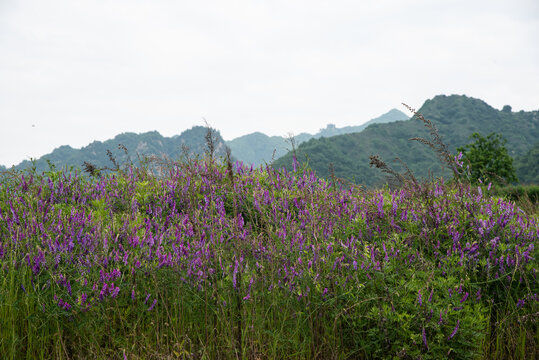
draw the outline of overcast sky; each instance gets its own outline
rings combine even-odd
[[[401,101],[419,109],[425,100],[440,94],[462,94],[482,99],[499,110],[507,103],[515,110],[539,110],[539,0],[304,0],[223,0],[217,1],[105,0],[0,0],[0,164],[9,166],[31,157],[37,158],[64,144],[79,148],[95,140],[105,140],[127,131],[140,133],[155,130],[166,136],[178,134],[194,125],[203,125],[203,117],[228,140],[257,130],[272,135],[306,132],[313,133],[333,122],[338,127],[361,124],[394,108],[404,111]]]

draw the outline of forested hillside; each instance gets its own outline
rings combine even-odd
[[[374,124],[366,128],[363,132],[321,139],[314,139],[300,145],[296,151],[299,162],[307,161],[308,165],[320,176],[329,177],[331,163],[333,167],[335,176],[369,186],[384,183],[385,177],[377,170],[369,167],[369,155],[377,154],[389,164],[393,166],[392,160],[398,157],[407,164],[416,175],[420,177],[443,175],[443,171],[435,153],[426,146],[408,139],[415,137],[429,138],[428,131],[420,120],[414,119],[387,124]],[[481,100],[463,96],[453,95],[449,96],[441,95],[426,101],[418,111],[436,125],[441,136],[452,152],[458,147],[468,143],[470,135],[475,132],[485,135],[494,132],[502,134],[507,141],[506,147],[512,157],[524,155],[530,150],[539,137],[539,112],[512,112],[508,105],[501,111],[493,108]],[[275,162],[275,166],[292,167],[292,154],[288,154]],[[537,162],[537,154],[531,156],[530,163]],[[399,164],[394,163],[395,169],[403,169]]]
[[[96,141],[81,149],[75,149],[67,145],[62,146],[56,149],[51,153],[43,156],[35,161],[36,170],[40,172],[48,170],[49,166],[47,160],[57,168],[66,167],[81,167],[85,160],[99,167],[112,165],[106,151],[109,150],[120,163],[130,160],[137,160],[138,155],[146,156],[151,155],[165,156],[176,161],[184,152],[183,147],[188,146],[190,155],[202,155],[206,150],[206,127],[196,126],[178,135],[171,137],[165,137],[154,131],[141,134],[129,133],[124,133],[104,142]],[[258,165],[271,162],[272,158],[276,159],[284,155],[291,149],[291,145],[287,143],[288,138],[279,136],[268,136],[259,132],[239,137],[227,142],[223,140],[218,131],[215,132],[216,156],[224,156],[225,144],[231,148],[233,158],[248,164]],[[295,146],[312,138],[327,137],[352,132],[359,132],[371,123],[386,123],[407,118],[406,114],[394,109],[362,125],[339,128],[332,124],[314,134],[302,133],[294,136]],[[25,160],[15,168],[24,169],[33,166],[31,161]],[[121,143],[130,153],[130,157],[122,150],[117,147]]]
[[[75,149],[69,146],[62,146],[56,149],[50,154],[46,155],[35,161],[36,170],[40,172],[50,170],[47,160],[57,168],[70,167],[81,168],[84,162],[88,162],[98,167],[113,166],[106,151],[109,150],[119,164],[130,161],[138,162],[139,158],[149,155],[165,156],[174,160],[179,159],[182,155],[189,154],[190,156],[201,155],[207,150],[205,137],[208,129],[199,125],[172,137],[164,137],[156,131],[141,134],[129,133],[123,133],[110,140],[104,141],[95,141],[87,146],[80,149]],[[225,156],[225,143],[218,131],[214,131],[215,155],[220,156]],[[24,169],[32,167],[31,161],[25,160],[15,168]],[[119,143],[123,145],[128,152],[118,147]]]
[[[258,165],[271,162],[273,156],[276,159],[285,155],[291,148],[287,138],[282,136],[269,136],[259,132],[254,133],[242,136],[227,142],[234,156],[245,163],[250,164]],[[371,124],[378,123],[387,123],[409,119],[408,115],[396,109],[393,109],[388,112],[361,125],[338,128],[333,124],[329,124],[314,135],[306,133],[301,133],[294,136],[295,145],[299,145],[304,142],[314,138],[329,137],[362,131]]]
[[[252,164],[256,166],[266,163],[271,163],[272,157],[276,159],[286,154],[291,148],[285,137],[277,136],[269,136],[260,132],[257,132],[239,137],[227,142],[227,146],[229,146],[232,152],[233,156],[247,164]],[[312,138],[311,134],[303,133],[293,137],[298,144]]]

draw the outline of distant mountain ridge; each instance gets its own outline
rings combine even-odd
[[[173,160],[179,159],[187,149],[188,156],[203,155],[207,149],[205,138],[208,129],[199,125],[172,137],[165,137],[156,131],[139,134],[131,133],[123,133],[109,140],[103,141],[95,141],[80,149],[75,149],[69,146],[62,146],[56,149],[51,153],[43,156],[35,161],[36,171],[41,172],[49,170],[47,159],[58,169],[72,166],[80,169],[85,161],[99,167],[109,167],[113,166],[107,154],[108,149],[120,165],[129,161],[138,162],[138,156],[148,156],[152,155],[165,156]],[[215,156],[225,156],[225,142],[218,131],[214,131]],[[32,167],[32,162],[26,160],[15,167],[20,170]],[[127,154],[118,147],[119,143],[129,150]]]
[[[335,176],[368,186],[381,185],[386,177],[378,170],[369,167],[369,155],[377,154],[395,169],[403,169],[398,163],[391,163],[397,157],[404,161],[417,176],[424,178],[430,174],[437,176],[442,174],[441,166],[436,156],[431,149],[424,145],[408,139],[415,137],[429,138],[428,131],[420,120],[413,118],[409,120],[385,124],[373,124],[361,132],[337,136],[330,138],[312,139],[300,145],[297,150],[298,161],[307,161],[310,166],[320,177],[330,177],[330,164],[332,164]],[[485,136],[492,132],[500,133],[507,141],[506,146],[510,155],[515,158],[525,155],[539,139],[539,111],[523,112],[512,112],[508,105],[501,111],[493,108],[483,101],[462,95],[439,95],[425,102],[419,111],[424,117],[433,121],[451,152],[455,152],[457,147],[468,143],[470,135],[475,131]],[[292,168],[292,154],[288,154],[274,162],[276,167]],[[530,153],[533,159],[527,158],[526,163],[539,164],[539,159],[533,157],[535,153]]]
[[[291,145],[286,137],[278,136],[269,136],[259,132],[256,132],[239,137],[227,142],[234,156],[245,163],[257,166],[266,163],[270,163],[272,159],[277,159],[283,156],[291,149]],[[396,109],[393,109],[388,112],[361,125],[338,128],[333,124],[329,124],[323,129],[313,135],[306,133],[301,133],[294,136],[294,141],[296,146],[313,138],[317,139],[323,137],[327,137],[363,131],[367,127],[372,124],[381,123],[387,123],[410,119],[405,113]]]
[[[155,131],[140,134],[130,133],[124,133],[105,141],[95,141],[80,149],[75,149],[67,145],[54,149],[52,153],[43,156],[35,161],[36,171],[41,172],[49,170],[48,161],[57,168],[70,167],[81,168],[85,161],[93,164],[98,167],[112,166],[106,150],[110,150],[117,162],[121,164],[130,160],[135,161],[138,155],[151,155],[166,156],[173,160],[179,159],[183,154],[182,146],[186,146],[189,150],[190,155],[201,155],[205,153],[207,148],[205,138],[207,127],[197,126],[172,137],[165,137]],[[232,153],[232,157],[247,164],[259,165],[272,160],[273,149],[275,149],[275,159],[286,154],[288,145],[285,138],[277,136],[268,136],[259,132],[243,136],[227,142],[223,140],[219,132],[215,130],[216,140],[216,156],[225,156],[225,146],[230,146]],[[331,124],[314,135],[302,133],[294,137],[297,145],[312,138],[317,138],[355,131],[360,131],[370,124],[390,122],[405,118],[406,114],[394,109],[387,113],[362,125],[337,128]],[[31,161],[25,160],[16,166],[17,169],[25,169],[33,166]],[[118,148],[119,143],[128,148],[129,154]]]
[[[325,129],[321,129],[318,133],[313,136],[315,138],[325,137],[329,137],[351,133],[360,132],[372,124],[376,124],[389,123],[399,121],[407,120],[411,117],[399,110],[395,109],[391,109],[390,111],[376,118],[372,119],[361,125],[355,126],[348,126],[341,128],[337,128],[332,124],[328,124]]]
[[[397,110],[391,111],[362,125],[338,128],[331,124],[314,135],[302,133],[294,137],[299,161],[305,161],[321,177],[330,177],[330,163],[335,175],[366,186],[374,186],[384,183],[385,175],[369,166],[369,155],[377,154],[395,169],[402,169],[399,164],[393,164],[392,160],[398,157],[408,165],[418,177],[437,176],[443,174],[439,161],[431,149],[417,142],[408,140],[413,137],[430,138],[422,122]],[[454,154],[457,147],[467,144],[473,131],[487,136],[491,132],[501,133],[507,141],[506,147],[513,158],[518,177],[524,183],[537,183],[539,179],[539,111],[526,111],[513,112],[509,105],[498,111],[481,100],[461,95],[440,95],[426,101],[418,111],[434,122],[447,145]],[[35,161],[36,170],[40,172],[49,170],[48,159],[57,169],[72,166],[80,168],[85,160],[99,167],[112,165],[106,153],[109,149],[120,164],[131,160],[136,163],[138,155],[152,155],[165,156],[173,160],[181,158],[184,153],[183,148],[189,148],[190,156],[205,154],[207,148],[205,138],[207,129],[200,125],[172,137],[164,137],[156,131],[141,134],[125,133],[103,142],[96,141],[80,149],[75,149],[69,146],[62,146]],[[240,137],[227,142],[215,130],[216,157],[224,156],[227,144],[231,149],[233,157],[247,164],[271,163],[274,149],[274,166],[292,168],[292,155],[286,151],[291,148],[284,137],[270,136],[257,132]],[[32,167],[31,161],[24,161],[15,168],[23,169]],[[129,151],[128,156],[117,145],[123,144]]]

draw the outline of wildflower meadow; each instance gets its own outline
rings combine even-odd
[[[537,264],[539,231],[537,214],[528,214],[512,201],[489,195],[489,189],[441,179],[402,187],[368,190],[317,178],[314,173],[299,165],[292,171],[263,166],[257,168],[207,158],[168,163],[156,169],[148,166],[129,166],[107,173],[90,175],[75,171],[51,171],[41,175],[30,172],[3,175],[0,185],[0,358],[5,359],[379,359],[461,359],[506,358],[534,359],[539,349]]]

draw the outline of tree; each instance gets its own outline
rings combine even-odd
[[[521,156],[516,157],[514,162],[514,166],[518,177],[521,182],[527,184],[539,184],[539,140],[527,153]]]
[[[513,159],[509,156],[505,146],[506,141],[500,134],[492,133],[485,138],[478,133],[473,133],[469,138],[476,141],[461,147],[456,150],[462,152],[464,164],[470,165],[470,175],[472,183],[478,183],[479,181],[500,184],[514,183],[518,182],[513,164]]]

